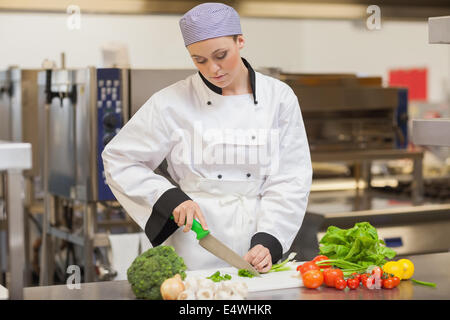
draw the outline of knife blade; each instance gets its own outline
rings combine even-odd
[[[191,230],[197,234],[197,239],[202,247],[217,257],[223,260],[239,270],[240,269],[246,269],[252,274],[257,277],[261,277],[260,273],[249,263],[242,257],[219,240],[212,235],[209,230],[204,230],[201,225],[198,221],[194,219]]]
[[[238,269],[245,269],[255,276],[260,277],[259,272],[249,263],[245,260],[238,254],[212,235],[209,234],[199,240],[199,244],[204,248],[213,254],[217,257],[225,261],[234,267]]]

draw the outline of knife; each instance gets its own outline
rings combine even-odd
[[[219,240],[212,235],[209,230],[204,230],[201,225],[198,221],[194,219],[191,230],[197,234],[197,240],[199,240],[199,244],[208,251],[217,257],[223,260],[239,270],[240,269],[245,269],[255,276],[261,277],[258,271],[249,263],[242,257]],[[173,216],[170,217],[173,219]]]

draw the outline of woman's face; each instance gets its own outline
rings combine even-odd
[[[204,40],[191,44],[187,48],[192,58],[194,63],[204,77],[209,81],[220,88],[224,88],[231,84],[235,78],[239,74],[241,63],[240,51],[244,46],[245,42],[243,36],[240,34],[235,42],[232,36],[227,36]]]

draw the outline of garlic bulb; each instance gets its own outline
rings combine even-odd
[[[198,290],[203,289],[208,289],[215,290],[216,286],[216,283],[209,279],[200,279],[198,282]]]
[[[161,294],[163,299],[166,300],[177,300],[179,294],[184,291],[185,287],[183,282],[179,274],[176,274],[174,277],[166,279],[161,285],[160,288]]]
[[[185,283],[185,288],[186,290],[190,290],[194,292],[194,293],[198,290],[199,286],[199,279],[195,277],[187,277],[185,280],[184,285]]]
[[[232,289],[233,283],[228,281],[223,281],[225,282],[221,282],[218,286],[218,290],[221,290],[226,291],[231,294],[232,293]]]
[[[230,299],[232,294],[231,293],[230,291],[221,289],[218,289],[215,294],[214,297],[215,300],[226,300]]]
[[[243,298],[247,296],[248,292],[248,287],[246,283],[244,282],[235,282],[231,288],[233,293],[233,294],[241,296]]]
[[[177,300],[195,300],[196,298],[195,291],[194,291],[190,289],[187,289],[185,290],[179,294]]]
[[[232,294],[230,298],[230,300],[244,300],[244,297],[238,294]]]
[[[178,299],[183,300],[197,299],[200,300],[209,300],[213,299],[218,300],[244,300],[248,294],[248,287],[246,283],[242,281],[237,282],[235,281],[223,281],[219,283],[215,283],[210,279],[192,276],[188,276],[184,282],[184,291],[179,294]]]
[[[202,288],[198,290],[196,294],[198,300],[212,300],[214,297],[214,292],[212,289],[206,288]]]

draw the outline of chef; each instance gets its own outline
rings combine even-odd
[[[238,14],[232,7],[219,3],[203,3],[188,11],[179,22],[185,46],[198,72],[152,95],[105,148],[102,154],[107,184],[127,212],[145,232],[152,245],[172,245],[185,262],[189,270],[224,267],[229,265],[200,246],[191,228],[193,219],[197,219],[203,227],[250,263],[260,272],[267,272],[289,249],[303,221],[310,191],[312,172],[309,148],[298,100],[292,89],[283,82],[255,71],[247,60],[239,55],[245,43]],[[171,181],[153,171],[166,159]]]

